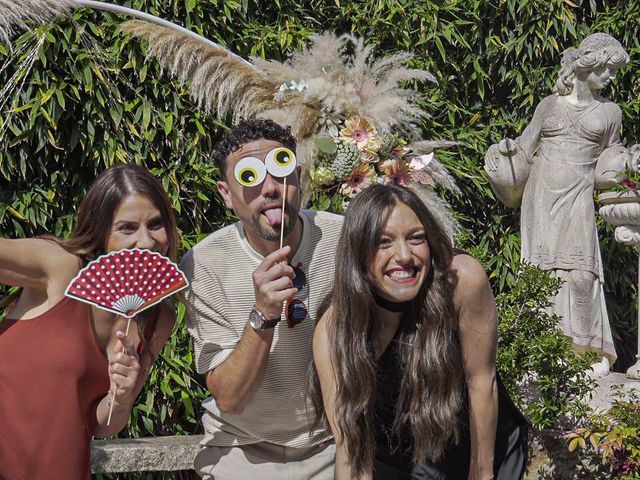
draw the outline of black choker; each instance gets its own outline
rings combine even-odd
[[[374,292],[374,300],[377,305],[382,308],[388,311],[396,313],[404,313],[408,312],[411,306],[412,301],[400,302],[394,302],[381,297],[378,293]]]

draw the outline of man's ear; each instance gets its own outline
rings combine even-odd
[[[222,197],[227,208],[233,211],[233,203],[228,183],[220,180],[216,184],[218,190]]]

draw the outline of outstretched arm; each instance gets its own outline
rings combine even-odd
[[[46,291],[50,288],[52,281],[62,278],[67,278],[69,274],[77,272],[78,264],[75,256],[67,252],[54,242],[38,238],[20,239],[12,239],[0,238],[0,283],[7,285],[33,288]]]
[[[530,165],[534,163],[533,159],[536,152],[539,147],[539,143],[542,133],[543,121],[547,115],[547,111],[551,105],[551,103],[558,100],[553,96],[543,99],[537,106],[530,122],[525,128],[520,136],[515,139],[515,143],[525,156]]]
[[[531,122],[526,126],[521,135],[514,140],[507,138],[501,140],[492,155],[488,155],[485,160],[486,164],[486,169],[491,172],[497,170],[497,162],[509,159],[516,155],[522,155],[530,165],[534,163],[534,156],[538,148],[541,135],[543,122],[550,104],[552,97],[547,97],[540,102],[536,108]],[[495,157],[495,154],[499,155],[499,159]]]
[[[459,314],[458,322],[464,369],[469,393],[469,414],[471,441],[470,480],[487,480],[493,478],[493,469],[494,451],[498,406],[495,360],[497,343],[497,318],[495,302],[487,277],[482,266],[474,259],[467,255],[457,255],[453,261],[453,267],[457,271],[458,279],[454,300]]]

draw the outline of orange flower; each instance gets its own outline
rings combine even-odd
[[[373,184],[376,180],[375,171],[371,165],[366,163],[363,163],[356,167],[352,172],[350,176],[341,186],[340,190],[341,194],[350,198],[365,188]]]

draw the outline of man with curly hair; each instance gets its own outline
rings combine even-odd
[[[319,303],[333,284],[334,256],[342,224],[342,217],[324,212],[301,211],[300,170],[295,158],[296,141],[288,130],[269,120],[244,120],[226,133],[211,152],[220,169],[221,180],[216,185],[226,205],[239,218],[239,222],[216,231],[188,252],[181,264],[191,283],[186,299],[188,328],[194,340],[197,371],[203,374],[212,397],[204,403],[203,425],[205,430],[204,447],[195,460],[195,470],[205,479],[333,479],[335,448],[328,429],[321,429],[310,435],[309,427],[314,415],[312,403],[306,394],[308,368],[311,361],[311,345]]]

